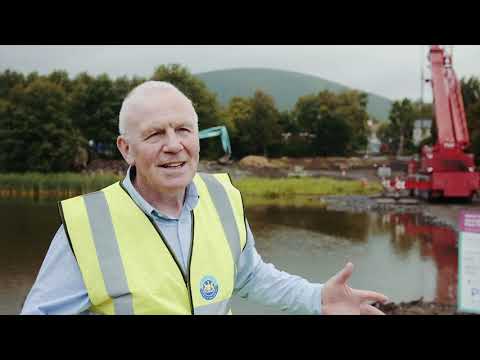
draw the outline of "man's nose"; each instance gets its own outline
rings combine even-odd
[[[174,130],[172,130],[166,132],[166,142],[164,147],[164,151],[167,152],[175,152],[175,153],[180,151],[183,149],[183,145],[181,143],[179,138]]]

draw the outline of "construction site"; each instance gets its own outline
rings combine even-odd
[[[382,146],[372,125],[367,150],[351,156],[274,157],[249,155],[233,160],[231,144],[226,126],[216,126],[199,131],[199,139],[219,142],[223,152],[218,160],[199,159],[198,173],[228,173],[234,185],[248,179],[285,180],[333,179],[337,183],[325,194],[302,189],[301,194],[285,194],[284,198],[273,191],[267,191],[263,201],[251,201],[262,196],[242,191],[246,217],[255,234],[256,247],[264,260],[288,272],[297,274],[311,281],[320,283],[332,275],[329,271],[340,268],[348,261],[354,262],[359,274],[351,278],[356,288],[368,288],[387,294],[391,302],[373,305],[388,315],[464,315],[458,310],[460,213],[464,211],[474,211],[480,208],[480,174],[475,162],[460,82],[455,72],[452,55],[444,46],[430,45],[426,58],[429,70],[427,76],[422,72],[422,103],[424,85],[432,91],[432,117],[416,120],[412,136],[417,146],[429,137],[435,142],[420,146],[419,154],[402,154],[404,138],[400,139],[400,150],[395,154],[382,152]],[[57,206],[53,200],[38,201],[34,204],[18,199],[1,199],[0,213],[11,222],[5,239],[16,239],[21,230],[30,229],[22,241],[10,241],[12,255],[21,254],[23,260],[5,266],[4,278],[14,284],[0,292],[0,313],[17,313],[34,279],[32,274],[41,264],[41,256],[48,245],[52,234],[58,225],[56,216]],[[89,159],[86,154],[76,175],[91,178],[98,174],[113,174],[121,178],[125,176],[128,166],[124,160]],[[281,314],[277,310],[249,305],[238,299],[231,304],[235,314]],[[20,220],[23,213],[42,207],[41,215],[27,227]],[[357,184],[358,193],[334,192],[347,182]],[[38,250],[25,254],[25,244]],[[38,233],[42,235],[43,242],[33,242]]]

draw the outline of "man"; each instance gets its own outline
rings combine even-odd
[[[374,301],[387,302],[386,296],[373,292],[353,289],[346,285],[354,267],[351,263],[324,284],[313,284],[301,278],[278,270],[272,265],[263,263],[254,246],[254,238],[244,215],[241,196],[226,174],[197,174],[199,155],[198,118],[190,100],[172,85],[164,82],[148,81],[135,88],[123,102],[119,118],[118,148],[130,167],[124,180],[94,193],[62,201],[59,206],[63,223],[54,238],[35,283],[26,300],[21,314],[230,314],[231,296],[236,295],[293,313],[322,314],[384,314],[368,303]]]

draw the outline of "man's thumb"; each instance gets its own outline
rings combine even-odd
[[[339,284],[343,284],[347,282],[351,275],[353,271],[353,264],[350,262],[348,262],[344,268],[335,275],[335,282]]]

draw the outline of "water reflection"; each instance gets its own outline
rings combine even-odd
[[[422,214],[378,213],[353,213],[338,211],[331,211],[307,208],[302,209],[294,208],[281,208],[271,206],[262,208],[247,208],[247,214],[257,239],[257,246],[267,254],[273,251],[272,245],[286,247],[281,238],[274,230],[282,227],[284,234],[292,231],[286,228],[306,229],[321,235],[334,237],[334,243],[337,250],[341,247],[341,242],[350,242],[350,246],[362,244],[367,247],[367,242],[373,242],[378,236],[389,242],[389,250],[397,261],[403,260],[405,265],[418,270],[418,263],[423,264],[423,268],[417,271],[417,276],[427,283],[430,276],[434,278],[434,284],[425,284],[425,292],[419,291],[417,298],[422,297],[426,300],[434,301],[444,304],[456,304],[457,294],[458,257],[456,245],[457,241],[457,233],[449,227],[429,224],[426,218]],[[301,237],[294,242],[299,251],[306,248],[315,253],[328,250],[324,239],[320,242],[314,242],[305,246],[306,239]],[[398,302],[416,299],[408,295],[404,298],[398,297]],[[433,263],[435,269],[429,269],[428,263]],[[411,264],[413,258],[417,257],[416,264]],[[408,272],[408,268],[403,268],[403,272]],[[434,290],[430,294],[427,288]],[[375,278],[381,274],[373,274]],[[388,252],[383,255],[389,257]],[[310,234],[309,239],[314,238]]]
[[[30,200],[0,200],[0,219],[2,219],[2,234],[0,240],[0,314],[7,314],[18,313],[25,297],[34,281],[52,238],[60,223],[60,219],[57,214],[57,204],[53,201],[46,201],[34,202]]]
[[[255,228],[255,232],[266,232],[280,225],[309,230],[331,236],[344,238],[356,242],[366,242],[369,231],[369,214],[365,213],[350,213],[334,211],[324,209],[289,207],[264,206],[266,207],[247,208],[246,211],[249,221]]]
[[[425,219],[415,214],[367,213],[352,213],[309,208],[260,207],[246,209],[249,221],[255,236],[257,249],[266,262],[272,262],[278,268],[304,277],[313,282],[324,282],[344,265],[346,261],[353,261],[356,268],[351,280],[351,285],[358,288],[367,288],[385,293],[395,302],[416,300],[421,297],[428,301],[452,304],[456,303],[457,273],[456,233],[447,227],[426,225]],[[0,215],[3,227],[0,242],[0,314],[14,314],[19,312],[23,300],[34,281],[55,231],[60,224],[55,201],[0,200]],[[273,313],[277,312],[236,299],[233,304],[234,314]]]
[[[419,214],[389,214],[384,216],[390,219],[386,221],[395,224],[395,229],[402,229],[392,237],[398,243],[408,244],[407,248],[412,246],[413,241],[419,241],[420,245],[420,255],[425,258],[430,258],[434,260],[438,272],[436,280],[436,292],[435,301],[444,304],[456,304],[457,299],[458,267],[457,233],[449,227],[444,226],[427,224],[423,216]]]

